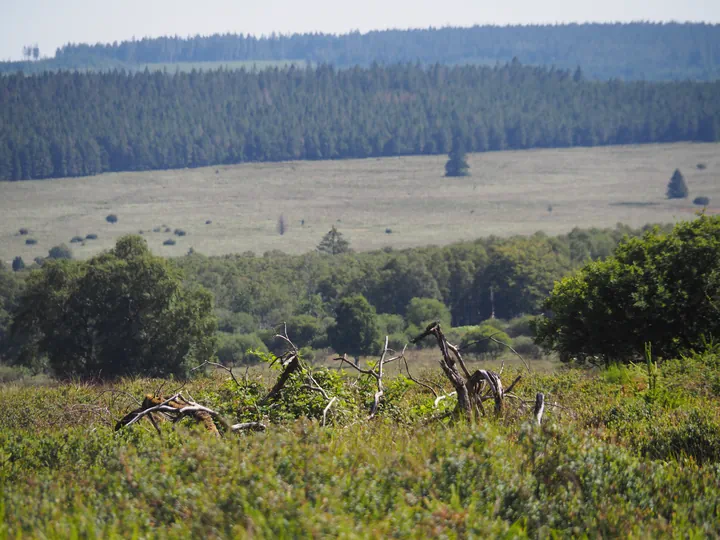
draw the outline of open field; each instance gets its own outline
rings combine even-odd
[[[153,252],[176,257],[192,248],[209,256],[251,250],[259,254],[273,249],[297,254],[312,250],[332,225],[336,225],[356,250],[443,244],[490,235],[528,234],[540,230],[553,234],[568,232],[574,227],[607,227],[620,222],[637,227],[649,222],[670,222],[690,218],[697,209],[691,202],[695,196],[704,195],[720,203],[720,144],[681,144],[495,152],[469,155],[472,177],[448,179],[442,177],[446,156],[421,156],[375,159],[313,162],[255,163],[194,169],[105,174],[94,177],[0,183],[0,260],[8,262],[20,254],[27,263],[61,242],[71,246],[76,257],[85,258],[112,246],[119,236],[143,230]],[[691,193],[688,200],[666,201],[665,187],[675,167],[683,171]],[[70,245],[71,237],[96,233],[99,239]],[[288,227],[282,237],[276,228],[281,214]],[[120,220],[112,226],[104,218],[113,212]],[[175,238],[176,246],[162,246],[167,238]],[[174,229],[184,229],[188,236],[174,236]],[[30,229],[28,237],[17,234],[22,227]],[[36,245],[25,245],[26,238],[38,240]],[[697,169],[697,163],[707,164],[704,170]]]

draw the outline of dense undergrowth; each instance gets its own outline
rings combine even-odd
[[[510,401],[502,418],[484,417],[474,424],[431,419],[454,405],[451,397],[434,407],[432,394],[401,376],[386,380],[386,397],[375,420],[366,420],[374,385],[352,373],[319,369],[315,379],[340,399],[329,413],[327,426],[321,426],[324,400],[295,380],[274,404],[258,407],[258,399],[274,381],[266,372],[249,373],[238,385],[217,374],[189,382],[182,391],[235,421],[261,418],[269,425],[266,432],[213,438],[187,420],[174,425],[161,423],[161,438],[145,420],[115,433],[113,423],[135,405],[133,398],[160,388],[169,395],[177,382],[142,379],[126,380],[111,385],[62,383],[32,387],[14,381],[0,386],[0,537],[237,537],[339,536],[344,537],[450,537],[643,536],[716,536],[720,534],[720,356],[711,352],[661,364],[610,368],[603,371],[567,369],[554,374],[524,374],[516,393],[531,401],[537,391],[545,392],[548,405],[542,427],[532,424],[530,411]],[[422,373],[423,379],[443,383],[440,370]],[[502,380],[512,380],[516,374],[506,370]]]

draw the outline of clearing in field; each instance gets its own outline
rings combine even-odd
[[[179,257],[191,248],[210,256],[251,250],[259,254],[272,250],[298,254],[315,248],[323,235],[335,224],[356,250],[438,245],[490,235],[530,234],[540,230],[550,234],[566,233],[574,227],[608,227],[620,222],[633,226],[686,219],[699,209],[691,200],[700,195],[711,198],[709,213],[720,200],[718,144],[681,143],[677,144],[494,152],[468,155],[471,177],[443,178],[446,155],[315,162],[254,163],[193,169],[104,174],[93,177],[0,183],[0,260],[8,262],[18,255],[28,262],[62,242],[70,246],[77,258],[85,258],[113,246],[120,235],[142,232],[155,253]],[[666,185],[677,167],[684,175],[690,191],[689,199],[666,200]],[[74,237],[85,239],[91,233],[98,238],[70,243]],[[116,224],[105,221],[109,213],[118,216]],[[20,228],[28,229],[28,235],[19,235]],[[282,215],[284,234],[278,232]]]

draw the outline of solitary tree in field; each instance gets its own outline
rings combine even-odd
[[[350,252],[349,242],[343,238],[341,234],[334,225],[329,232],[323,237],[317,249],[320,253],[335,255]]]
[[[688,187],[682,174],[677,168],[673,174],[668,184],[666,194],[668,199],[683,198],[687,198],[689,193]]]
[[[466,154],[462,143],[459,137],[456,137],[453,143],[453,147],[449,155],[449,159],[445,166],[445,177],[462,177],[470,175],[469,166],[466,160]]]

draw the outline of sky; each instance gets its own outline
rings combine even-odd
[[[42,56],[53,56],[56,48],[69,42],[80,43],[110,42],[149,36],[210,34],[227,32],[253,34],[320,32],[337,33],[392,28],[423,28],[431,26],[471,26],[475,24],[538,24],[542,23],[632,21],[687,21],[720,23],[720,0],[403,0],[356,0],[352,2],[324,0],[25,0],[0,0],[0,60],[21,60],[23,45],[38,44]]]

